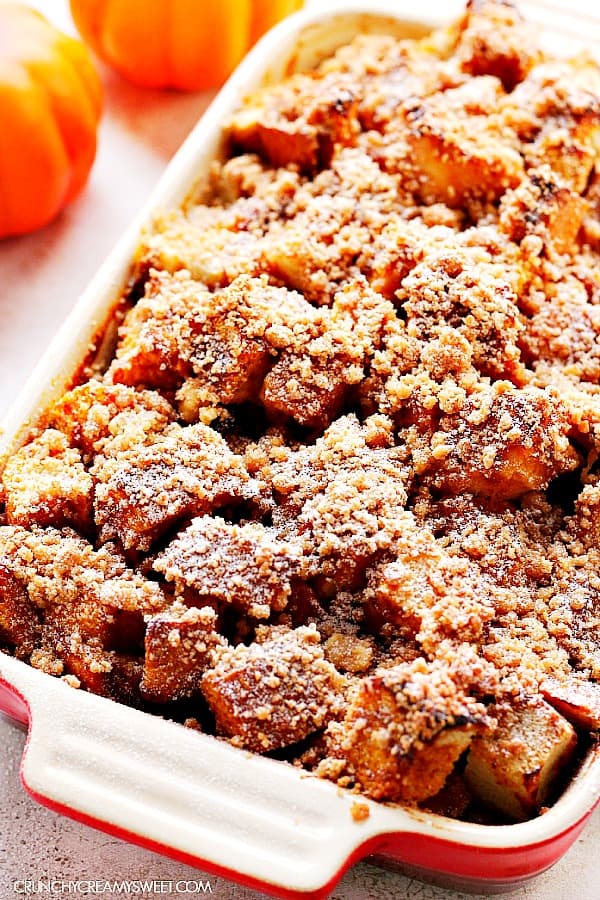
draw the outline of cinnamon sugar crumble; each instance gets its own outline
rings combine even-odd
[[[428,810],[478,821],[524,819],[546,810],[600,723],[600,167],[600,71],[588,55],[557,62],[539,50],[533,30],[507,0],[471,0],[459,22],[420,41],[362,34],[315,69],[258,91],[226,123],[227,154],[183,208],[163,212],[144,236],[133,266],[134,289],[108,370],[67,392],[48,412],[43,427],[8,460],[0,480],[0,648],[68,684],[165,716],[245,749],[275,755],[376,800],[421,804]],[[368,806],[356,801],[350,811],[356,823],[368,817]]]

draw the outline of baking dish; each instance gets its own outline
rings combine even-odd
[[[325,896],[349,864],[368,853],[377,853],[415,872],[453,884],[492,892],[533,876],[555,862],[577,836],[600,795],[600,762],[596,750],[590,753],[576,779],[552,810],[537,820],[513,826],[477,826],[417,811],[368,802],[369,817],[357,823],[351,813],[357,798],[283,764],[252,756],[176,725],[83,692],[77,692],[11,658],[0,656],[0,707],[31,726],[21,774],[30,794],[50,807],[128,839],[281,896]],[[6,420],[1,453],[10,452],[26,434],[37,416],[62,389],[87,352],[92,339],[107,318],[126,277],[141,227],[162,207],[176,205],[219,150],[220,123],[248,91],[289,72],[309,66],[362,30],[385,30],[412,37],[439,23],[432,17],[424,21],[410,13],[364,11],[355,6],[336,13],[304,13],[279,26],[249,55],[178,155],[142,213],[88,289]]]

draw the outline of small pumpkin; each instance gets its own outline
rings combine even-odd
[[[217,86],[225,80],[253,43],[282,17],[300,8],[304,0],[150,0],[70,0],[72,15],[83,38],[101,58],[132,82],[147,87],[199,90]]]
[[[64,206],[76,196],[85,183],[95,157],[97,128],[101,111],[101,84],[88,50],[81,42],[58,31],[39,13],[19,3],[0,2],[0,238],[32,231],[50,222]]]

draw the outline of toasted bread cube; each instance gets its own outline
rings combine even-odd
[[[160,586],[127,567],[123,558],[109,545],[96,550],[89,542],[70,529],[59,530],[34,526],[29,530],[15,526],[0,527],[0,559],[18,581],[26,587],[30,601],[38,608],[45,611],[57,604],[78,609],[83,617],[89,614],[91,622],[95,622],[95,608],[106,607],[113,614],[116,609],[141,614],[151,614],[163,610],[168,604]]]
[[[561,371],[570,377],[574,383],[578,380],[595,384],[600,381],[600,308],[589,295],[585,285],[580,279],[566,274],[559,282],[547,287],[547,294],[538,295],[537,302],[530,304],[529,313],[521,343],[523,355],[532,367],[537,365],[541,370],[540,362],[552,365],[555,370],[557,381]]]
[[[6,498],[6,516],[9,524],[28,526],[35,524],[44,526],[51,525],[58,527],[70,525],[84,532],[89,532],[92,520],[93,480],[85,469],[79,451],[68,447],[67,439],[61,432],[47,428],[41,436],[23,447],[10,457],[2,475]]]
[[[364,274],[372,288],[393,302],[403,280],[416,265],[422,253],[419,238],[419,227],[413,222],[409,223],[396,216],[384,226],[380,234],[371,237],[368,243],[362,247],[357,263],[357,268]]]
[[[205,223],[191,220],[179,211],[165,214],[158,218],[154,232],[145,236],[138,252],[137,270],[142,278],[151,269],[174,273],[180,270],[185,270],[200,283],[212,289],[224,287],[240,274],[255,275],[259,273],[259,265],[264,247],[261,235],[245,230],[237,231],[215,223],[207,227]]]
[[[31,602],[24,587],[14,575],[9,565],[5,565],[0,556],[0,643],[14,647],[19,656],[28,656],[34,648],[40,636],[40,621],[35,607]]]
[[[558,253],[571,252],[588,206],[580,195],[567,187],[557,184],[556,177],[549,166],[545,165],[536,170],[530,170],[527,176],[517,188],[506,193],[502,200],[500,210],[500,224],[513,241],[519,242],[528,234],[535,234],[553,243]]]
[[[200,681],[205,670],[211,666],[215,647],[226,645],[215,629],[217,618],[215,611],[209,607],[198,608],[194,607],[188,608],[177,602],[171,608],[150,619],[146,630],[144,670],[140,688],[143,697],[151,702],[165,703],[193,696],[200,691]]]
[[[298,294],[270,284],[266,277],[254,279],[241,276],[223,290],[212,293],[190,279],[187,273],[171,274],[154,272],[146,290],[146,294],[126,317],[115,359],[108,373],[113,380],[126,383],[153,385],[165,388],[178,386],[184,378],[193,378],[197,387],[204,386],[217,404],[236,404],[255,399],[278,345],[287,341],[288,334],[294,336],[294,326],[313,316],[312,307]]]
[[[216,195],[224,204],[229,204],[226,208],[227,216],[231,218],[236,227],[245,228],[250,227],[250,219],[259,222],[269,221],[280,217],[285,204],[292,199],[303,180],[293,168],[274,168],[265,164],[256,154],[241,154],[220,162],[214,162],[211,177],[212,197]],[[225,213],[220,213],[219,207],[211,206],[212,214],[225,217]],[[194,207],[189,210],[191,220],[196,219]],[[236,203],[240,198],[244,201],[250,199],[250,203]]]
[[[584,191],[597,156],[597,146],[600,133],[600,68],[590,55],[582,54],[567,60],[554,60],[535,66],[528,75],[503,102],[503,117],[508,127],[515,130],[523,142],[522,150],[526,167],[535,169],[543,165],[549,165],[558,181],[578,194]]]
[[[548,678],[540,686],[540,691],[547,702],[576,727],[591,731],[597,731],[600,727],[600,685],[578,678],[572,677],[563,682],[553,678]]]
[[[230,524],[221,519],[202,516],[195,519],[157,558],[154,564],[155,570],[163,573],[168,581],[174,581],[177,591],[181,593],[190,588],[201,598],[215,600],[229,604],[256,618],[269,618],[271,612],[284,609],[291,591],[291,580],[299,567],[302,557],[300,549],[278,539],[272,530],[259,523],[249,523],[244,525]]]
[[[119,540],[126,549],[148,550],[153,542],[175,522],[183,517],[210,511],[232,500],[248,499],[255,494],[255,489],[240,458],[233,454],[217,432],[202,424],[182,427],[174,422],[150,444],[134,444],[113,456],[97,457],[92,471],[97,479],[95,510],[96,521],[101,541]]]
[[[426,528],[405,514],[403,532],[391,549],[396,559],[383,561],[370,570],[363,602],[370,622],[391,625],[408,639],[416,638],[426,652],[433,652],[443,639],[478,641],[483,636],[485,627],[494,618],[494,609],[490,598],[491,586],[472,562],[467,559],[450,555]]]
[[[72,446],[77,447],[86,457],[99,452],[105,439],[111,440],[120,435],[136,433],[141,437],[162,430],[174,419],[175,413],[170,404],[158,393],[144,390],[138,391],[131,387],[119,384],[110,384],[93,379],[66,393],[51,409],[50,422],[52,427],[64,433]]]
[[[63,663],[64,671],[74,676],[82,687],[94,693],[137,706],[140,702],[139,686],[142,675],[142,659],[127,652],[117,652],[111,647],[118,610],[107,606],[100,606],[88,601],[79,603],[55,604],[46,611],[41,645],[51,648],[53,654]]]
[[[9,572],[14,595],[14,581],[26,590],[29,603],[40,611],[35,613],[43,624],[31,633],[36,645],[31,660],[38,668],[60,675],[64,669],[89,690],[129,702],[136,697],[136,686],[141,676],[141,663],[133,658],[128,662],[131,652],[137,649],[135,632],[144,614],[153,614],[165,608],[167,602],[160,587],[127,567],[122,557],[106,546],[98,550],[70,529],[62,530],[33,526],[31,530],[13,526],[0,527],[0,556],[4,573]]]
[[[46,610],[44,618],[43,644],[51,647],[55,655],[62,661],[67,672],[75,676],[86,689],[104,696],[110,696],[110,685],[114,654],[107,649],[109,635],[114,619],[111,610],[107,607],[90,602],[83,601],[78,603],[55,603]]]
[[[326,428],[342,409],[350,388],[344,376],[346,367],[341,361],[333,360],[324,365],[307,358],[297,357],[290,354],[282,357],[266,376],[261,393],[262,402],[269,417],[273,420],[289,418],[306,427],[321,430]]]
[[[355,590],[361,586],[365,571],[377,553],[390,548],[398,531],[403,526],[402,516],[406,500],[406,484],[407,472],[402,463],[402,451],[397,448],[368,446],[371,436],[368,426],[362,427],[354,416],[344,416],[334,421],[321,438],[313,445],[285,455],[273,472],[272,480],[279,506],[274,510],[274,522],[284,535],[301,545],[305,555],[306,577],[324,576],[333,579],[338,590]]]
[[[259,752],[267,752],[294,744],[326,726],[333,717],[339,714],[344,680],[330,663],[325,660],[318,633],[314,627],[301,627],[294,630],[282,628],[273,630],[271,638],[248,646],[242,644],[221,653],[215,666],[203,675],[202,690],[216,718],[218,733],[228,737],[234,745]]]
[[[359,788],[373,799],[412,802],[422,801],[438,793],[451,773],[457,760],[469,746],[474,736],[490,724],[484,706],[474,700],[460,683],[460,676],[445,664],[440,662],[428,663],[421,657],[413,662],[378,671],[360,681],[352,694],[343,725],[344,735],[341,739],[341,749],[353,771]]]
[[[556,781],[562,776],[571,759],[577,743],[576,733],[570,723],[544,701],[537,697],[490,707],[490,713],[498,720],[496,728],[474,740],[470,750],[465,775],[469,788],[479,799],[515,820],[524,820],[536,814],[548,798]]]
[[[523,174],[523,163],[517,148],[501,138],[500,126],[493,115],[501,96],[499,81],[489,76],[470,79],[466,85],[435,94],[428,98],[417,101],[409,108],[407,117],[409,126],[408,142],[414,165],[422,174],[420,193],[425,204],[441,201],[451,207],[460,206],[469,199],[497,200],[507,189],[518,184]]]
[[[291,289],[299,291],[308,300],[320,306],[331,306],[335,293],[348,278],[348,271],[356,257],[371,238],[368,228],[350,219],[353,213],[354,201],[342,198],[328,198],[324,208],[319,208],[321,197],[280,227],[273,229],[265,246],[264,257],[269,271]]]
[[[551,480],[558,475],[575,469],[579,463],[579,455],[569,442],[570,425],[566,410],[542,391],[535,388],[515,389],[497,381],[487,393],[487,389],[470,397],[459,414],[442,417],[439,430],[432,439],[433,453],[426,466],[436,473],[431,476],[436,486],[445,492],[456,493],[469,492],[489,497],[511,499],[533,490],[545,489]]]
[[[187,204],[185,210],[174,210],[158,215],[151,231],[144,234],[137,255],[135,274],[139,280],[145,280],[149,271],[153,268],[173,273],[184,268],[194,278],[210,289],[223,288],[241,274],[257,275],[265,244],[263,240],[274,221],[279,219],[297,189],[301,179],[296,171],[268,168],[253,155],[242,155],[228,161],[213,172],[213,182],[217,196],[209,194],[210,206]],[[225,206],[215,205],[217,199],[222,200]]]
[[[283,83],[258,91],[228,122],[228,135],[235,147],[262,154],[275,166],[297,165],[301,170],[311,171],[328,162],[335,144],[349,144],[359,129],[357,121],[358,87],[352,77],[341,75],[327,76],[312,74],[296,74]]]
[[[188,280],[183,282],[166,274],[153,271],[146,285],[145,294],[127,314],[119,332],[119,339],[114,360],[109,369],[108,375],[112,381],[133,386],[140,385],[148,388],[171,389],[179,385],[184,378],[193,373],[189,359],[193,351],[190,320],[208,293],[204,287]]]
[[[462,32],[455,52],[463,70],[473,75],[492,75],[499,78],[507,91],[511,91],[543,57],[538,45],[536,26],[523,20],[522,16],[512,3],[501,0],[469,0],[466,14],[460,26]]]
[[[597,98],[590,94],[590,111],[581,115],[576,115],[566,128],[563,121],[559,117],[545,125],[538,137],[527,150],[526,159],[530,166],[535,167],[548,163],[552,169],[565,185],[578,194],[584,191],[597,157],[597,145],[600,138],[600,104]],[[557,130],[563,131],[562,140],[557,140]]]
[[[449,341],[448,328],[450,323],[456,335],[465,339],[471,347],[473,366],[483,375],[494,379],[506,378],[520,385],[525,378],[518,341],[525,327],[518,307],[515,279],[507,268],[490,261],[484,250],[464,251],[453,248],[429,254],[424,262],[417,265],[403,281],[398,296],[408,317],[406,331],[409,336],[427,343],[427,358],[434,362],[433,341],[442,341],[439,350],[443,352]]]
[[[365,365],[380,343],[386,323],[395,317],[394,307],[361,281],[349,282],[343,289],[337,292],[331,308],[318,310],[307,316],[289,349],[285,349],[265,379],[261,395],[266,410],[274,419],[286,415],[305,427],[325,429],[339,413],[352,387],[363,379]]]

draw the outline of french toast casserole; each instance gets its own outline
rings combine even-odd
[[[416,41],[364,34],[307,72],[254,92],[225,124],[223,155],[180,208],[164,211],[142,238],[129,280],[100,344],[111,351],[89,359],[22,446],[7,459],[0,482],[0,645],[3,650],[66,682],[296,765],[375,800],[407,803],[473,822],[511,822],[537,816],[562,791],[600,727],[600,168],[600,70],[589,56],[557,61],[539,49],[535,32],[509,2],[471,0],[458,23]]]

